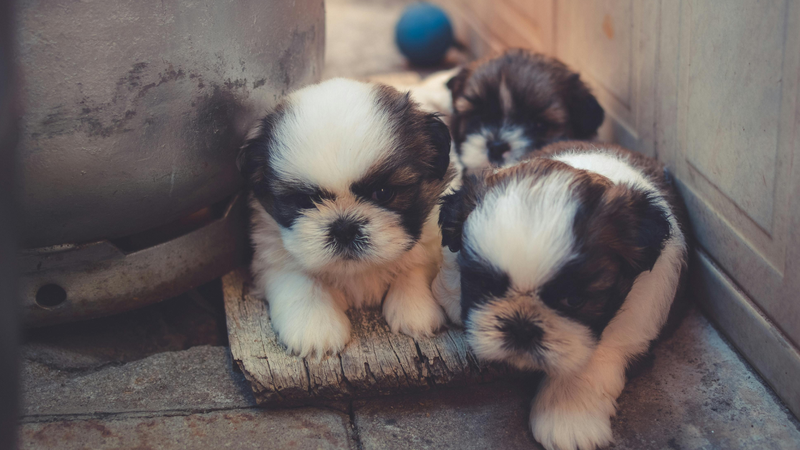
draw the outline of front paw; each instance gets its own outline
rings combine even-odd
[[[533,402],[530,419],[530,425],[534,437],[546,450],[592,450],[610,445],[613,441],[610,418],[614,414],[616,406],[614,400],[598,392],[591,391],[582,383],[551,383],[551,380],[545,379],[541,388]]]
[[[448,283],[447,276],[444,272],[440,272],[434,280],[431,290],[434,297],[437,302],[445,311],[451,322],[458,325],[462,325],[461,317],[460,290],[460,285],[453,289],[452,283]]]
[[[289,353],[303,357],[313,357],[320,358],[325,355],[337,354],[343,350],[350,338],[350,322],[344,312],[332,307],[317,307],[294,311],[286,311],[281,314],[272,314],[272,320],[273,326],[281,342],[286,346]]]
[[[437,302],[442,306],[450,320],[455,324],[462,325],[461,316],[461,297],[460,272],[457,261],[457,253],[451,252],[447,249],[443,249],[443,258],[442,265],[439,272],[433,282],[431,288],[432,293]]]
[[[593,450],[610,445],[613,441],[609,415],[595,411],[571,411],[547,410],[537,411],[534,406],[530,419],[530,425],[534,437],[546,450]]]
[[[433,297],[429,288],[410,289],[409,285],[390,289],[384,303],[383,312],[391,331],[395,333],[403,333],[416,339],[433,336],[444,324],[446,320],[444,313]]]

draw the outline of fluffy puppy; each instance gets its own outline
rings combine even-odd
[[[572,72],[559,60],[517,49],[508,51],[499,57],[464,68],[446,84],[452,95],[452,116],[450,124],[456,151],[467,173],[473,173],[491,166],[500,167],[513,164],[546,145],[560,140],[593,138],[604,119],[604,111],[577,73]]]
[[[293,92],[254,128],[240,153],[239,166],[251,190],[254,290],[267,298],[273,328],[290,352],[304,356],[340,352],[350,338],[350,322],[344,312],[350,307],[378,305],[386,293],[382,311],[392,331],[416,337],[432,335],[447,319],[429,290],[441,257],[438,221],[439,199],[454,173],[449,167],[450,136],[447,128],[435,114],[423,112],[408,96],[386,86],[341,79],[334,79]]]
[[[625,385],[625,371],[631,360],[646,352],[665,322],[686,265],[687,246],[681,226],[675,215],[682,210],[658,162],[612,145],[564,141],[545,148],[538,157],[466,182],[461,190],[446,197],[442,209],[443,243],[450,248],[441,272],[434,282],[434,293],[454,322],[464,322],[469,343],[479,359],[506,363],[521,369],[542,371],[546,374],[533,401],[530,422],[534,437],[548,450],[594,449],[612,443],[610,417],[615,414],[616,400]]]

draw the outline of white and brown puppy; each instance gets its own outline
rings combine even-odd
[[[442,208],[443,243],[457,254],[445,251],[445,263],[434,284],[434,293],[454,322],[464,322],[469,343],[480,359],[505,363],[523,369],[544,371],[546,375],[533,401],[530,422],[534,437],[549,450],[593,449],[612,443],[610,419],[616,412],[616,400],[624,386],[626,369],[632,360],[646,351],[664,324],[685,270],[687,247],[678,214],[682,211],[658,162],[615,146],[577,142],[559,142],[543,149],[542,155],[465,183],[461,190],[447,197]]]
[[[421,111],[408,95],[386,86],[341,79],[334,79],[293,92],[252,131],[240,154],[239,165],[252,191],[252,241],[255,249],[252,266],[256,291],[267,299],[273,328],[291,352],[305,356],[340,352],[350,338],[350,324],[345,312],[349,307],[379,305],[386,293],[382,311],[392,330],[416,337],[432,335],[447,319],[429,290],[441,257],[437,202],[454,174],[449,165],[450,134],[437,115]]]
[[[502,167],[516,163],[546,145],[560,140],[573,139],[586,140],[594,137],[604,118],[604,111],[578,75],[558,60],[516,48],[488,61],[480,61],[464,68],[447,83],[452,95],[452,114],[450,125],[457,155],[468,174],[491,167]]]

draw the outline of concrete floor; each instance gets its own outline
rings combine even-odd
[[[20,448],[42,449],[115,448],[341,448],[364,449],[418,448],[537,448],[527,428],[528,405],[535,386],[535,377],[522,376],[511,381],[462,389],[440,389],[412,395],[333,403],[321,406],[271,410],[256,408],[245,378],[232,368],[218,284],[211,284],[203,289],[204,296],[183,296],[114,318],[28,331],[23,348],[23,409],[20,427]],[[653,357],[628,384],[619,401],[619,413],[613,422],[617,449],[800,449],[800,425],[758,377],[699,312],[691,308],[674,333],[655,348]],[[363,77],[410,70],[393,46],[391,31],[404,2],[385,1],[328,0],[328,41],[325,77],[340,76]]]
[[[411,395],[333,403],[321,406],[267,410],[255,407],[247,382],[234,368],[218,327],[225,319],[218,309],[219,299],[200,303],[185,296],[113,318],[29,332],[24,346],[23,381],[23,415],[20,430],[21,448],[39,449],[120,448],[345,448],[360,449],[433,448],[475,449],[484,448],[537,448],[527,428],[528,405],[535,386],[535,376],[463,389],[440,389]],[[649,363],[630,381],[619,401],[620,413],[613,423],[617,449],[661,448],[680,449],[800,449],[800,429],[797,422],[700,313],[691,309],[675,332],[657,346]]]

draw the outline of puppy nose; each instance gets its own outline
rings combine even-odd
[[[503,155],[510,150],[510,145],[503,141],[495,140],[487,143],[487,145],[489,160],[494,163],[503,163]]]
[[[543,330],[537,325],[521,318],[516,318],[502,322],[501,329],[505,334],[507,346],[518,349],[528,349],[535,343],[541,340],[544,334]]]
[[[352,243],[355,239],[361,235],[361,225],[358,223],[350,220],[342,219],[338,219],[332,223],[330,227],[330,237],[341,246],[346,246]]]

